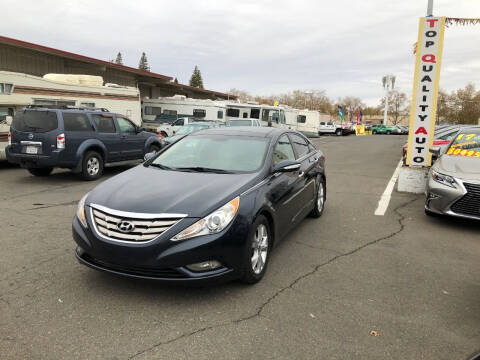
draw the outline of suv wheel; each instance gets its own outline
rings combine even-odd
[[[154,144],[153,144],[149,146],[147,153],[156,152],[157,152],[161,149],[160,148],[158,145]]]
[[[377,133],[376,129],[375,131],[374,129],[372,132],[373,135],[376,135]]]
[[[341,129],[337,129],[336,132],[336,136],[341,136],[342,134],[342,130]]]
[[[50,175],[53,170],[53,168],[29,168],[28,170],[30,173],[31,174],[38,177],[45,177]]]
[[[103,159],[101,155],[95,151],[88,151],[84,156],[82,166],[82,171],[81,175],[83,179],[89,181],[98,179],[102,175],[103,171]]]
[[[265,274],[268,263],[270,250],[271,250],[272,239],[268,221],[263,215],[259,215],[251,226],[251,233],[248,239],[244,263],[244,273],[241,281],[248,284],[253,284],[261,280]]]

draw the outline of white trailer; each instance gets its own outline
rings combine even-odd
[[[164,116],[165,118],[172,117],[176,119],[183,117],[194,117],[200,119],[215,121],[225,121],[226,102],[222,101],[217,101],[206,99],[198,99],[188,98],[183,95],[175,95],[171,97],[160,97],[155,99],[151,99],[146,97],[142,99],[142,118],[145,123],[158,121],[158,117]]]
[[[319,136],[320,130],[320,122],[328,122],[330,119],[330,115],[326,114],[322,114],[318,111],[304,109],[306,110],[300,110],[299,113],[297,126],[297,130],[307,136],[311,137],[315,137]]]
[[[297,110],[283,105],[279,106],[274,106],[255,103],[257,102],[239,103],[235,103],[231,102],[226,104],[227,109],[226,112],[226,120],[236,120],[246,118],[256,119],[260,120],[262,126],[268,126],[295,129]]]
[[[18,110],[29,105],[45,105],[86,107],[95,108],[104,108],[112,112],[127,115],[136,125],[141,126],[141,109],[139,92],[137,88],[121,86],[114,84],[103,84],[103,78],[98,76],[80,75],[48,74],[43,77],[38,77],[21,73],[0,71],[0,112],[12,115]]]

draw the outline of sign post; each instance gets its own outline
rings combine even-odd
[[[416,53],[416,60],[412,100],[410,115],[410,124],[406,164],[410,166],[421,167],[427,167],[431,165],[431,155],[428,150],[432,146],[436,115],[440,73],[445,24],[445,17],[427,17],[425,18],[420,18],[419,31]]]

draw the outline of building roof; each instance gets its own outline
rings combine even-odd
[[[44,53],[93,64],[102,65],[106,67],[142,76],[142,79],[149,78],[153,80],[161,81],[163,84],[194,92],[218,96],[220,97],[236,99],[236,96],[225,93],[202,89],[182,84],[178,84],[172,81],[173,77],[168,76],[122,65],[107,61],[81,55],[37,44],[24,41],[3,36],[0,36],[0,43],[1,43],[17,47],[25,48]]]

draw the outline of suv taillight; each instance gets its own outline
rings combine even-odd
[[[161,133],[162,132],[158,132],[158,137],[161,141],[163,138],[163,137]]]
[[[64,133],[57,135],[57,149],[64,149],[65,147],[65,135]]]
[[[9,132],[8,135],[8,145],[11,145],[12,143],[11,136],[11,132]]]

